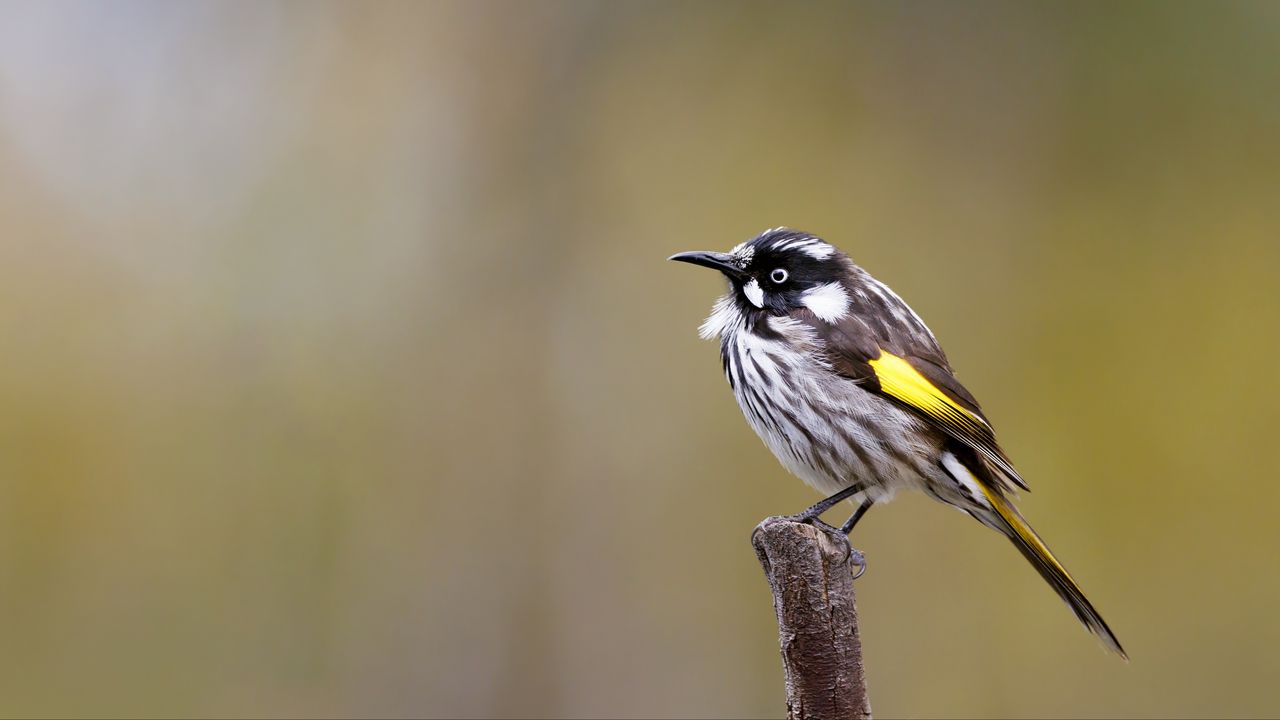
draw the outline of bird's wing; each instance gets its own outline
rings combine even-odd
[[[861,388],[882,396],[907,410],[949,436],[973,449],[994,471],[991,476],[1007,478],[1016,487],[1029,489],[996,441],[993,430],[971,393],[955,377],[943,353],[927,329],[917,333],[886,333],[882,323],[867,322],[857,313],[852,313],[836,324],[825,323],[803,312],[798,318],[812,326],[825,343],[829,362],[837,373],[859,383]]]
[[[878,357],[868,361],[876,376],[878,392],[912,411],[949,435],[972,448],[985,460],[999,470],[1001,474],[1023,489],[1029,489],[995,440],[994,431],[973,402],[965,403],[962,398],[971,396],[948,369],[919,358],[902,357],[882,349]]]

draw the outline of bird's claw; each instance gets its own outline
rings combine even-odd
[[[781,518],[792,522],[809,524],[828,535],[839,546],[843,546],[846,551],[845,560],[852,560],[858,567],[853,576],[855,580],[859,578],[865,573],[867,566],[864,554],[859,550],[853,547],[847,535],[842,531],[819,518],[805,513],[801,513],[785,517]]]
[[[865,555],[859,550],[849,545],[849,558],[859,566],[854,574],[852,579],[857,580],[865,573],[867,566]]]

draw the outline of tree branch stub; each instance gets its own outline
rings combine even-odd
[[[762,521],[753,531],[752,542],[773,592],[783,662],[789,719],[796,720],[860,720],[872,717],[866,689],[853,581],[858,567],[848,542],[810,524],[773,516]]]

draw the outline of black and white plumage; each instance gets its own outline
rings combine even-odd
[[[835,247],[807,233],[777,227],[724,253],[704,252],[680,253],[671,259],[718,269],[729,280],[729,292],[717,301],[699,333],[706,339],[719,337],[725,374],[747,421],[787,469],[826,495],[850,497],[859,508],[843,529],[847,532],[871,504],[888,501],[899,489],[916,489],[967,513],[1009,537],[1087,627],[1115,652],[1125,655],[1114,635],[1069,575],[1009,501],[1010,494],[1026,485],[995,440],[994,432],[974,397],[960,384],[930,329],[897,294],[868,274]]]

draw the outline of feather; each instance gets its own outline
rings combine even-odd
[[[1128,661],[1128,656],[1112,631],[1062,564],[1018,511],[993,484],[983,480],[984,473],[974,471],[949,450],[942,457],[941,465],[957,482],[980,493],[979,499],[990,511],[978,516],[985,523],[1005,534],[1042,577],[1067,604],[1082,624],[1101,639],[1106,648]]]

